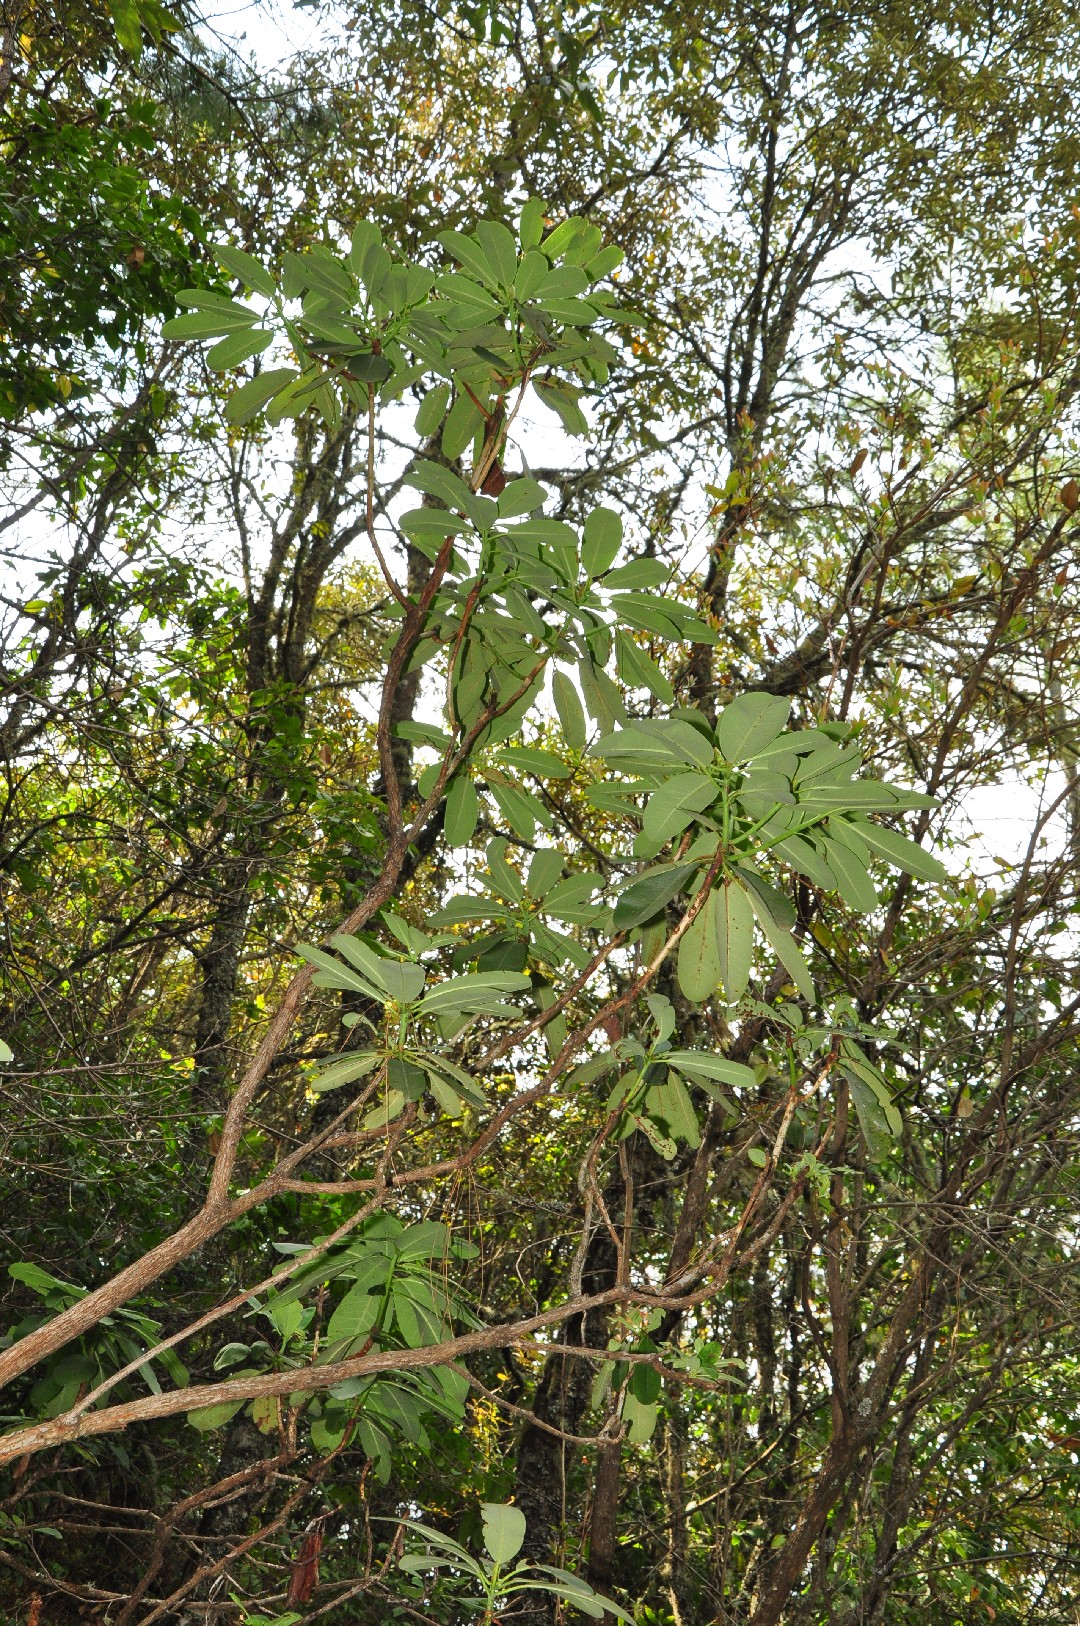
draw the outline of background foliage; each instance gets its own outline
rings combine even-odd
[[[259,67],[186,9],[5,0],[0,41],[0,414],[4,418],[0,673],[4,1265],[0,1607],[11,1622],[460,1620],[469,1604],[535,1626],[616,1600],[644,1626],[1073,1622],[1080,1599],[1075,1260],[1078,1154],[1076,598],[1078,134],[1065,63],[1080,22],[1073,5],[753,5],[336,3],[287,14],[302,49]]]

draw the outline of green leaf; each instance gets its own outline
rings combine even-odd
[[[713,889],[680,940],[678,954],[678,979],[680,987],[686,998],[695,1003],[702,1003],[710,998],[722,981],[722,970],[718,949],[717,896]]]
[[[552,816],[532,793],[521,787],[498,783],[490,775],[487,782],[487,789],[494,799],[504,820],[515,834],[530,844],[535,838],[537,822],[546,828],[550,826]]]
[[[626,591],[663,585],[670,579],[670,569],[655,558],[641,557],[611,571],[604,577],[603,584],[604,589]]]
[[[85,1290],[54,1277],[32,1262],[14,1262],[8,1266],[8,1273],[13,1279],[22,1283],[41,1296],[58,1291],[69,1297],[79,1298],[84,1296]]]
[[[366,1287],[354,1287],[343,1298],[331,1316],[326,1329],[326,1338],[331,1345],[342,1340],[353,1340],[367,1335],[376,1324],[382,1299],[382,1293],[369,1291]]]
[[[642,719],[634,725],[652,738],[662,740],[667,747],[682,760],[699,767],[708,768],[713,762],[714,750],[711,738],[708,733],[691,722],[678,717],[663,719]]]
[[[323,245],[316,245],[302,253],[286,252],[281,263],[288,278],[287,292],[291,298],[294,290],[309,289],[323,296],[335,308],[339,310],[351,306],[356,299],[356,290],[352,277],[344,264]]]
[[[856,780],[836,784],[826,780],[799,784],[799,800],[816,809],[854,810],[858,809],[889,812],[898,810],[901,793],[896,792],[892,786],[872,780]]]
[[[270,399],[299,377],[293,368],[279,368],[262,371],[244,384],[229,398],[225,408],[225,420],[232,424],[243,424],[255,416]]]
[[[773,843],[772,851],[799,872],[807,877],[815,884],[828,891],[837,890],[836,878],[831,868],[815,847],[802,837],[792,835]]]
[[[578,392],[567,384],[541,384],[534,382],[533,388],[540,401],[558,415],[566,432],[572,436],[582,436],[588,433],[588,422],[578,404]]]
[[[591,512],[586,519],[583,532],[582,559],[583,568],[590,578],[595,578],[607,570],[617,556],[622,540],[622,522],[619,515],[606,507],[598,507]]]
[[[505,856],[507,844],[503,838],[495,838],[488,844],[486,856],[494,890],[513,904],[520,903],[524,895],[524,888],[519,875],[507,862]]]
[[[637,643],[633,636],[620,627],[615,627],[615,638],[618,676],[629,687],[644,688],[664,704],[671,705],[674,701],[674,692],[670,682],[659,666]]]
[[[450,395],[450,383],[441,383],[428,391],[418,409],[415,418],[415,428],[418,434],[428,437],[438,429],[445,414]]]
[[[134,0],[106,0],[107,10],[112,18],[118,43],[137,61],[140,60],[142,47],[142,26],[138,7]]]
[[[554,705],[565,737],[571,748],[577,751],[584,751],[587,741],[587,730],[584,709],[577,691],[568,676],[560,670],[555,670],[552,677],[552,692]]]
[[[485,253],[474,239],[454,230],[447,230],[438,234],[437,241],[455,258],[486,285],[494,287],[498,280],[496,272]]]
[[[696,1114],[686,1086],[676,1074],[670,1072],[663,1083],[651,1085],[646,1092],[645,1111],[649,1118],[660,1121],[673,1139],[686,1141],[692,1149],[700,1145],[700,1130]]]
[[[276,295],[276,286],[274,280],[257,259],[251,255],[228,244],[220,244],[213,247],[214,256],[223,267],[234,275],[249,289],[270,298]]]
[[[479,817],[479,800],[474,784],[464,773],[460,771],[451,782],[446,799],[444,823],[444,831],[447,842],[452,847],[462,847],[467,845],[473,837]]]
[[[417,459],[403,478],[405,483],[444,502],[450,510],[462,510],[472,517],[477,511],[476,499],[462,478],[443,465],[426,459]]]
[[[709,766],[712,758],[711,747],[701,734],[690,725],[674,719],[666,719],[661,722],[637,721],[622,729],[606,734],[589,748],[588,756],[602,757],[632,772],[648,772],[670,768],[674,765]]]
[[[541,199],[531,196],[523,206],[519,218],[518,235],[522,250],[534,249],[540,242],[543,233],[545,206]]]
[[[545,490],[538,482],[530,477],[526,476],[510,481],[497,500],[497,510],[500,519],[516,518],[542,509],[547,497]]]
[[[512,1561],[521,1549],[526,1533],[526,1522],[524,1514],[517,1508],[504,1504],[483,1503],[481,1508],[485,1549],[494,1563],[504,1565]]]
[[[889,1152],[892,1138],[884,1109],[875,1091],[848,1066],[841,1062],[841,1067],[848,1081],[851,1098],[854,1105],[870,1159],[874,1162],[881,1162]]]
[[[463,453],[485,421],[482,413],[468,394],[462,391],[455,400],[447,416],[441,439],[441,450],[448,459],[455,459]]]
[[[708,1052],[692,1050],[675,1050],[663,1055],[663,1061],[670,1067],[674,1067],[694,1077],[699,1077],[741,1088],[752,1088],[755,1083],[755,1072],[745,1065]]]
[[[323,1093],[356,1081],[368,1075],[383,1060],[380,1055],[369,1053],[355,1053],[340,1058],[321,1069],[310,1078],[309,1086],[315,1093]]]
[[[615,931],[627,931],[653,918],[680,892],[687,886],[698,870],[695,865],[680,864],[650,870],[635,878],[621,893],[614,907],[613,923]]]
[[[531,986],[531,979],[524,973],[502,972],[476,972],[451,978],[431,989],[420,1002],[419,1011],[423,1014],[487,1011],[500,1002],[503,994],[511,992],[523,992]]]
[[[787,698],[760,693],[749,693],[738,696],[725,707],[717,727],[717,739],[720,752],[726,761],[736,763],[752,758],[774,742],[787,726],[790,704]]]
[[[357,973],[314,945],[298,943],[296,949],[297,954],[318,968],[312,980],[316,986],[348,990],[361,993],[381,1003],[386,1001],[386,989],[374,984],[368,979],[360,977]]]
[[[594,919],[601,905],[588,901],[604,883],[601,876],[594,874],[576,874],[556,883],[544,896],[544,913],[567,923],[587,924]]]
[[[518,301],[525,303],[533,299],[538,289],[546,279],[550,271],[550,263],[544,254],[533,248],[524,253],[515,278],[513,291]]]
[[[714,890],[717,945],[722,981],[729,1004],[737,1003],[746,991],[751,967],[754,916],[749,900],[738,882],[726,881]]]
[[[206,357],[207,364],[212,370],[223,371],[240,365],[252,357],[265,351],[271,343],[274,336],[271,330],[263,328],[251,328],[232,334],[222,339],[209,350]]]
[[[780,929],[789,930],[796,924],[796,909],[788,896],[766,881],[755,871],[743,865],[737,864],[732,868],[752,896],[756,893],[765,909]]]
[[[185,1417],[189,1425],[201,1432],[210,1432],[223,1426],[233,1418],[245,1403],[241,1400],[196,1409],[188,1412]]]
[[[215,310],[195,311],[167,320],[162,327],[162,336],[167,339],[177,340],[215,338],[253,327],[257,321],[256,313],[252,312],[245,317],[230,316],[225,311]]]
[[[248,1357],[250,1353],[250,1346],[244,1343],[234,1342],[229,1342],[218,1351],[213,1362],[213,1369],[219,1372],[237,1364]]]
[[[696,771],[675,774],[649,796],[642,820],[643,831],[653,842],[662,843],[679,834],[691,823],[695,815],[711,805],[717,795],[717,785],[710,779]]]
[[[589,247],[590,253],[595,251],[592,247],[593,242],[599,247],[600,231],[582,217],[569,216],[547,236],[543,243],[543,247],[550,260],[555,260],[566,254],[572,255],[576,246]]]
[[[659,1413],[658,1403],[644,1405],[629,1391],[625,1397],[623,1407],[623,1420],[629,1424],[627,1436],[628,1443],[635,1445],[647,1443],[655,1430]]]
[[[572,770],[554,754],[535,747],[505,747],[499,754],[500,760],[508,764],[541,777],[561,780],[572,777]]]
[[[752,909],[767,941],[802,996],[812,1005],[816,1002],[816,994],[809,971],[797,944],[781,920],[777,919],[768,906],[767,896],[756,885],[747,887],[747,895]]]
[[[476,229],[476,236],[487,260],[494,272],[498,283],[506,290],[512,289],[518,266],[515,239],[506,226],[494,220],[485,219],[478,222]]]
[[[879,899],[866,868],[846,844],[831,840],[823,833],[822,838],[829,865],[836,876],[838,889],[842,898],[856,912],[869,913],[879,907]]]
[[[941,862],[915,842],[893,830],[867,821],[853,822],[853,827],[864,842],[875,852],[891,864],[917,877],[933,881],[943,881],[948,874]]]
[[[658,1371],[652,1366],[644,1362],[633,1363],[628,1385],[628,1392],[644,1405],[650,1405],[658,1401],[663,1383]]]

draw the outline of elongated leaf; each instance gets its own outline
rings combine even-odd
[[[465,847],[473,837],[479,817],[479,800],[474,784],[460,771],[451,782],[446,799],[444,822],[444,831],[447,842],[452,847]]]
[[[686,998],[696,1003],[702,1003],[710,997],[721,983],[722,971],[717,944],[717,897],[714,889],[681,938],[678,954],[678,982]]]
[[[584,570],[591,579],[606,571],[617,556],[622,540],[622,521],[618,514],[605,507],[598,507],[590,512],[585,521],[581,557]]]
[[[669,1072],[664,1083],[649,1086],[645,1099],[645,1110],[648,1115],[664,1124],[673,1139],[686,1141],[692,1149],[700,1145],[700,1128],[688,1090],[677,1074]]]
[[[274,338],[272,330],[257,327],[242,329],[222,339],[207,352],[206,359],[207,364],[212,370],[225,371],[238,366],[267,349]]]
[[[513,904],[519,903],[524,895],[524,886],[519,875],[507,861],[505,856],[507,845],[503,838],[494,838],[488,845],[486,853],[488,866],[494,890]]]
[[[887,784],[871,780],[855,780],[839,784],[816,780],[806,784],[800,782],[799,799],[814,808],[844,810],[862,809],[876,811],[898,811],[900,794]]]
[[[482,1090],[471,1076],[443,1055],[434,1056],[424,1051],[417,1051],[417,1057],[423,1064],[431,1077],[436,1072],[450,1083],[456,1094],[474,1105],[481,1106],[485,1105],[486,1099]]]
[[[933,881],[945,880],[947,872],[940,861],[916,843],[895,831],[868,821],[853,822],[853,827],[859,836],[871,849],[896,867],[921,878]]]
[[[663,703],[669,705],[673,703],[674,693],[670,682],[656,662],[640,647],[632,636],[622,628],[616,627],[615,632],[618,676],[629,687],[644,688]]]
[[[382,1059],[381,1055],[369,1053],[356,1053],[342,1057],[322,1068],[310,1078],[309,1087],[317,1093],[323,1093],[357,1081],[372,1072]]]
[[[485,219],[477,223],[476,236],[485,256],[495,273],[498,283],[507,290],[512,288],[518,265],[515,240],[510,231],[500,222]]]
[[[578,403],[578,392],[568,385],[540,384],[534,382],[533,387],[537,396],[543,404],[558,415],[566,432],[573,436],[585,435],[588,431],[588,422]]]
[[[604,578],[603,587],[612,590],[630,590],[658,586],[667,582],[671,576],[669,568],[656,559],[646,557],[637,559],[609,572]]]
[[[682,832],[692,821],[695,815],[710,805],[716,798],[717,788],[712,780],[697,772],[676,774],[650,795],[644,813],[642,825],[645,834],[657,843],[661,843]]]
[[[828,891],[837,890],[836,878],[831,868],[815,847],[801,837],[793,835],[773,844],[772,850],[786,862],[817,885]]]
[[[742,1088],[752,1088],[756,1076],[751,1068],[710,1052],[694,1050],[675,1050],[664,1055],[663,1060],[667,1065],[696,1076]]]
[[[552,753],[535,747],[506,747],[499,754],[502,761],[510,765],[544,778],[565,779],[572,777],[572,770],[558,757]]]
[[[473,1009],[486,1010],[504,994],[511,992],[523,992],[531,986],[531,979],[523,973],[503,972],[476,972],[449,979],[430,990],[420,1002],[419,1009],[423,1014],[434,1014],[440,1012],[467,1011]]]
[[[414,427],[419,435],[429,436],[437,430],[443,421],[450,395],[450,384],[443,382],[427,392],[416,414]]]
[[[417,459],[404,477],[405,483],[446,503],[449,509],[460,509],[470,514],[476,510],[476,501],[465,482],[457,475],[443,465],[425,459]]]
[[[494,287],[498,280],[496,270],[490,263],[487,255],[473,238],[454,230],[447,230],[438,234],[438,241],[455,258],[486,285]]]
[[[590,901],[595,893],[603,884],[602,878],[594,874],[577,874],[556,883],[544,897],[544,913],[562,921],[575,924],[586,924],[594,917],[602,904]]]
[[[851,908],[859,912],[868,913],[879,907],[879,899],[866,868],[845,843],[833,841],[822,835],[829,865],[836,876],[840,895]]]
[[[684,761],[700,768],[709,768],[713,762],[714,750],[712,738],[704,719],[701,727],[684,717],[677,717],[661,719],[640,719],[634,726],[649,737],[661,740]]]
[[[757,893],[763,906],[781,929],[789,930],[796,924],[796,911],[791,899],[752,870],[744,865],[733,865],[736,874],[751,894]]]
[[[728,1003],[737,1003],[746,991],[751,967],[754,916],[749,900],[738,882],[726,881],[712,892],[716,902],[714,912],[721,977]]]
[[[696,866],[683,864],[649,870],[635,879],[622,892],[614,908],[613,922],[616,932],[629,930],[654,917],[681,891],[686,887],[697,872]]]
[[[868,870],[872,859],[871,850],[850,821],[837,817],[829,819],[825,831],[832,840],[846,846]]]
[[[331,1345],[344,1339],[351,1340],[366,1336],[376,1324],[383,1294],[370,1291],[365,1287],[354,1287],[343,1298],[331,1316],[326,1331],[326,1338]]]
[[[738,696],[725,707],[719,722],[717,732],[718,747],[726,761],[734,763],[752,758],[774,742],[787,725],[790,703],[786,698],[762,693],[751,693]]]
[[[536,480],[529,477],[520,477],[509,482],[499,497],[497,503],[499,519],[510,519],[533,513],[543,509],[547,494],[544,489]]]
[[[313,945],[298,943],[296,952],[310,963],[319,968],[312,979],[316,986],[350,990],[361,993],[377,1002],[385,1002],[387,990],[376,987],[367,979],[360,976],[352,969]]]
[[[337,934],[330,939],[333,947],[346,958],[377,987],[382,988],[386,995],[399,1002],[408,1002],[417,997],[424,986],[425,974],[420,967],[401,963],[379,954],[360,939],[346,934]]]
[[[623,1418],[629,1425],[627,1439],[630,1444],[644,1444],[651,1438],[658,1420],[658,1404],[645,1405],[638,1401],[632,1394],[628,1393],[624,1399]],[[597,1610],[598,1616],[603,1614],[602,1607]]]
[[[211,1432],[223,1426],[235,1416],[245,1402],[241,1400],[192,1410],[186,1414],[187,1423],[200,1432]]]
[[[261,264],[251,255],[228,244],[214,245],[213,252],[215,257],[222,266],[243,282],[246,287],[272,299],[277,291],[274,280]]]
[[[881,1162],[888,1153],[892,1138],[885,1112],[876,1094],[848,1065],[840,1063],[847,1078],[851,1097],[867,1147],[868,1154],[873,1162]]]
[[[808,968],[796,942],[786,927],[770,910],[766,897],[755,887],[747,886],[747,895],[752,909],[768,943],[800,993],[811,1006],[816,1002],[816,993]]]
[[[463,453],[484,423],[483,415],[470,396],[462,392],[454,402],[447,416],[442,434],[441,445],[443,453],[448,459],[455,459]]]
[[[225,408],[226,421],[235,424],[245,423],[255,416],[273,396],[299,377],[294,368],[265,369],[241,386],[229,399]]]
[[[558,718],[567,742],[573,750],[584,751],[587,741],[587,729],[584,709],[579,695],[570,678],[560,670],[556,670],[552,677],[552,695]]]
[[[215,308],[195,311],[167,320],[162,327],[162,337],[171,340],[216,338],[254,327],[258,319],[256,313],[252,312],[246,317]]]

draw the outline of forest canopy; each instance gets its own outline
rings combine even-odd
[[[1080,678],[1077,604],[1080,136],[1068,66],[1080,15],[1071,3],[656,5],[643,0],[318,0],[230,19],[155,0],[5,0],[0,18],[0,1156],[0,1622],[296,1626],[299,1621],[741,1626],[1074,1626],[1080,1604],[1080,980]]]

